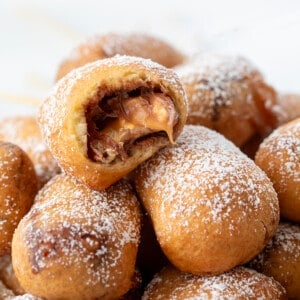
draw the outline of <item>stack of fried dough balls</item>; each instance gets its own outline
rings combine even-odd
[[[131,299],[136,293],[130,290],[139,288],[139,272],[135,271],[137,251],[140,238],[141,210],[136,197],[128,182],[124,180],[118,181],[120,177],[114,163],[121,164],[123,159],[128,157],[127,168],[130,172],[130,164],[137,164],[131,157],[132,153],[137,156],[137,161],[146,159],[145,152],[146,146],[150,154],[174,141],[182,130],[186,117],[185,94],[175,72],[148,60],[126,56],[93,63],[89,67],[75,70],[62,79],[58,84],[66,86],[67,90],[54,92],[52,99],[58,97],[58,93],[63,97],[67,98],[67,91],[71,84],[70,79],[74,79],[78,100],[81,96],[79,90],[95,88],[95,96],[84,94],[81,101],[88,100],[89,108],[78,102],[78,112],[89,110],[91,111],[82,117],[87,129],[86,136],[83,136],[84,124],[77,131],[79,144],[81,138],[89,143],[89,133],[93,134],[92,138],[97,135],[93,126],[98,125],[105,119],[106,133],[115,119],[114,115],[119,114],[118,99],[122,100],[126,106],[126,118],[130,109],[127,105],[127,100],[132,98],[133,105],[139,106],[138,101],[150,100],[155,118],[146,119],[151,129],[147,129],[147,136],[143,137],[144,128],[131,132],[131,126],[126,136],[132,134],[136,140],[141,136],[142,140],[129,142],[124,151],[129,149],[127,153],[111,162],[106,156],[117,156],[113,148],[107,152],[105,148],[93,148],[94,144],[85,148],[85,159],[91,161],[90,165],[95,168],[101,166],[108,174],[91,174],[91,176],[106,176],[109,183],[104,187],[92,182],[95,189],[77,181],[71,172],[64,173],[53,178],[40,190],[30,211],[21,221],[14,234],[12,250],[12,263],[15,274],[21,286],[25,291],[44,299]],[[51,119],[39,117],[45,138],[48,142],[51,137],[47,135],[47,122],[61,124],[59,117]],[[72,146],[61,150],[65,153],[80,150]],[[118,77],[107,87],[107,76]],[[96,107],[101,97],[105,98],[104,103]],[[55,108],[46,105],[51,115]],[[104,112],[102,121],[97,110]],[[160,128],[166,128],[167,133],[162,133]],[[68,139],[68,130],[62,138]],[[101,79],[103,83],[102,91],[99,88]],[[88,171],[84,171],[83,176],[89,176]],[[171,115],[162,116],[162,111]],[[92,84],[87,81],[94,77]],[[55,158],[59,158],[60,154],[55,153]],[[122,119],[123,124],[130,121]],[[124,92],[118,91],[123,86]],[[145,45],[150,41],[146,38]],[[165,59],[170,60],[170,54]],[[80,168],[85,169],[84,165]]]
[[[262,142],[255,156],[255,161],[266,173],[271,180],[278,195],[282,221],[275,236],[260,255],[251,262],[250,266],[263,273],[276,279],[286,288],[289,298],[294,299],[300,299],[300,227],[299,225],[300,219],[300,124],[300,119],[298,118],[283,125],[278,128]],[[289,221],[294,223],[287,223]]]
[[[10,189],[0,187],[5,196],[0,206],[0,242],[0,299],[54,299],[288,299],[299,299],[300,249],[300,226],[286,221],[299,222],[299,119],[286,124],[300,115],[299,99],[297,95],[281,95],[267,83],[261,73],[247,60],[241,57],[201,54],[190,58],[163,41],[152,36],[136,33],[132,34],[107,34],[91,39],[80,45],[60,64],[56,77],[58,81],[40,110],[38,118],[41,135],[35,118],[19,117],[6,119],[0,122],[0,139],[18,144],[28,155],[16,146],[8,143],[0,143],[1,155],[7,156],[7,149],[15,149],[14,159],[1,159],[0,167],[10,172],[0,178],[5,184],[12,184]],[[247,156],[253,157],[259,147],[254,161]],[[280,216],[286,220],[280,224]]]

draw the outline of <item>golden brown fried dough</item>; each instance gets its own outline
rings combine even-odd
[[[15,273],[22,287],[28,292],[47,299],[114,299],[123,295],[131,288],[140,233],[140,212],[138,203],[129,185],[124,180],[101,192],[94,191],[65,175],[57,175],[40,191],[30,212],[23,218],[15,232],[12,245],[12,262]]]
[[[25,215],[32,205],[34,198],[38,190],[38,181],[32,163],[26,153],[17,146],[10,143],[0,141],[0,256],[7,254],[10,252],[12,238],[14,231],[22,217]]]
[[[185,94],[177,76],[174,72],[148,60],[125,56],[119,56],[112,58],[92,63],[71,72],[62,80],[58,82],[56,88],[42,106],[39,119],[43,134],[52,153],[66,173],[70,174],[83,183],[96,190],[101,190],[109,186],[130,172],[161,148],[174,142],[182,130],[186,120],[186,101]]]
[[[123,55],[135,56],[150,59],[166,67],[170,68],[183,62],[184,58],[184,55],[162,40],[149,35],[136,33],[132,34],[126,34],[108,33],[110,34],[100,35],[88,40],[74,49],[68,58],[62,62],[58,70],[56,77],[57,80],[61,78],[74,69],[94,61],[101,59],[112,57],[118,54]]]
[[[201,125],[215,130],[221,133],[239,147],[243,145],[255,135],[258,134],[263,137],[270,133],[272,129],[278,125],[280,116],[280,108],[278,104],[278,96],[276,92],[273,88],[266,84],[261,74],[249,61],[242,57],[234,56],[224,56],[213,54],[207,54],[203,53],[192,58],[184,64],[175,69],[178,73],[180,78],[187,93],[189,109],[187,124]]]
[[[266,247],[263,252],[258,255],[249,265],[256,270],[274,278],[276,280],[285,288],[289,299],[300,299],[300,229],[299,225],[294,225],[287,223],[281,223],[278,228],[276,234]]]
[[[200,275],[221,273],[248,261],[260,252],[275,233],[279,220],[279,210],[277,196],[270,181],[262,171],[234,145],[219,134],[202,126],[190,126],[185,127],[175,146],[163,149],[144,163],[137,169],[134,180],[136,189],[152,221],[159,242],[164,252],[173,265],[183,271]]]
[[[273,279],[257,272],[253,270],[242,267],[238,267],[226,273],[217,276],[207,277],[197,277],[187,273],[183,273],[171,266],[164,269],[156,275],[150,284],[148,285],[142,298],[143,300],[174,299],[241,299],[287,299],[284,288],[277,282]]]
[[[299,118],[276,129],[260,146],[255,158],[255,161],[260,168],[264,170],[273,183],[274,187],[278,194],[281,216],[289,220],[299,222],[300,220],[300,120]]]
[[[16,117],[8,117],[0,120],[0,139],[3,140],[8,141],[17,145],[23,149],[28,155],[32,161],[34,165],[36,173],[38,177],[40,183],[40,187],[42,186],[56,174],[60,173],[60,169],[50,152],[43,142],[41,137],[40,130],[35,117],[31,116],[18,116]]]

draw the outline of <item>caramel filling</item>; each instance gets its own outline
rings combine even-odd
[[[173,129],[178,120],[178,115],[171,99],[162,93],[158,92],[154,92],[148,89],[142,88],[130,92],[120,92],[110,97],[105,97],[95,106],[89,107],[87,111],[88,133],[88,145],[89,157],[96,162],[107,163],[111,163],[117,158],[124,160],[129,156],[131,146],[139,139],[158,133],[164,132],[173,144]]]

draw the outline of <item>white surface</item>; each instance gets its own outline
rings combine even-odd
[[[169,0],[133,1],[103,1],[99,0],[71,1],[33,1],[0,0],[0,18],[1,36],[0,59],[0,116],[16,112],[16,107],[7,103],[3,104],[3,100],[24,97],[34,98],[38,101],[44,98],[53,84],[53,79],[58,65],[62,58],[67,55],[72,48],[88,36],[109,31],[127,32],[138,31],[148,32],[166,39],[188,53],[206,50],[223,53],[238,53],[250,58],[263,72],[269,82],[281,91],[300,92],[300,9],[300,0],[262,1],[258,0],[246,1],[231,0],[221,1],[212,0],[190,1]]]

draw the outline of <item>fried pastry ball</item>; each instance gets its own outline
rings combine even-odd
[[[73,69],[77,68],[91,62],[101,59],[112,57],[118,54],[123,55],[136,56],[150,59],[166,67],[170,68],[183,62],[184,59],[184,55],[164,41],[155,37],[149,35],[138,33],[128,34],[108,33],[108,34],[97,36],[88,40],[75,48],[69,56],[61,64],[57,72],[56,79],[60,79]]]
[[[278,194],[281,216],[289,220],[299,222],[300,220],[300,118],[299,118],[276,129],[260,146],[255,158],[256,164],[264,170],[273,183],[274,187]]]
[[[275,90],[265,83],[264,79],[261,74],[249,61],[242,57],[234,56],[224,56],[213,54],[202,53],[192,58],[182,65],[175,68],[187,93],[189,105],[189,110],[187,124],[201,125],[215,130],[221,133],[239,147],[243,145],[255,135],[258,134],[263,137],[270,133],[272,129],[276,127],[279,121],[280,108],[278,105],[278,96]]]
[[[163,269],[161,272],[157,274],[147,287],[141,300],[176,299],[267,299],[287,299],[284,288],[277,282],[273,279],[257,272],[253,270],[242,267],[238,267],[226,273],[217,276],[207,277],[197,277],[187,273],[183,273],[171,266]]]
[[[18,116],[16,117],[8,117],[0,120],[0,139],[8,141],[17,145],[23,149],[29,156],[33,163],[40,183],[40,187],[44,185],[47,181],[57,174],[60,173],[60,169],[47,147],[43,143],[39,127],[36,120],[34,116]]]
[[[262,171],[234,145],[219,134],[205,127],[189,125],[185,127],[175,146],[164,149],[144,163],[138,168],[134,176],[135,187],[152,221],[159,242],[164,252],[173,265],[182,271],[200,275],[221,273],[248,261],[259,253],[275,233],[279,220],[279,210],[277,196],[270,181]]]
[[[0,256],[4,255],[9,253],[11,248],[11,242],[14,231],[22,217],[27,213],[31,206],[38,189],[38,181],[31,161],[24,151],[14,144],[0,141]]]
[[[256,270],[274,278],[276,280],[281,283],[286,290],[289,299],[300,299],[300,229],[299,225],[294,225],[287,223],[281,223],[278,228],[276,234],[266,247],[263,252],[258,255],[249,265]]]
[[[114,56],[116,57],[101,60],[88,64],[71,72],[58,82],[55,87],[41,107],[39,117],[42,134],[51,152],[65,172],[95,190],[103,190],[124,177],[160,149],[175,142],[182,130],[186,120],[187,112],[185,92],[175,72],[149,60],[136,57],[124,56]]]
[[[131,288],[140,232],[140,211],[138,203],[129,185],[124,180],[101,192],[94,191],[65,175],[57,175],[40,191],[30,212],[23,218],[15,232],[12,245],[12,263],[17,278],[25,291],[46,299],[115,299],[123,295]]]

